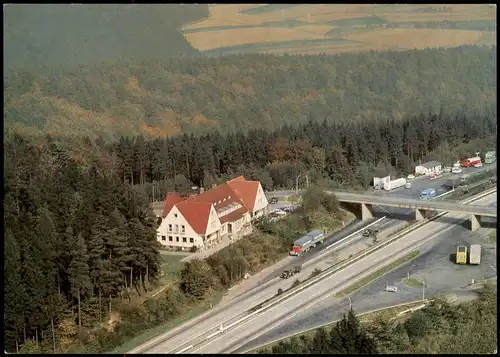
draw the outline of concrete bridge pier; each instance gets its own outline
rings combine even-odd
[[[471,231],[475,231],[481,228],[481,217],[477,215],[473,214],[471,216]]]
[[[361,217],[362,221],[368,220],[373,218],[372,207],[372,205],[370,204],[366,204],[362,203],[361,206]]]
[[[416,209],[415,212],[415,220],[417,221],[421,221],[425,220],[425,211],[418,209]]]

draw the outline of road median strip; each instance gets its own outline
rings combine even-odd
[[[333,295],[336,297],[343,297],[352,293],[358,290],[362,287],[372,282],[382,276],[395,269],[401,265],[415,258],[420,254],[420,250],[414,250],[403,257],[390,264],[387,265],[359,281],[353,284],[347,288],[340,292]]]

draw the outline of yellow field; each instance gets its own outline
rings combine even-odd
[[[432,29],[377,29],[373,31],[351,34],[344,37],[346,39],[367,43],[378,45],[411,49],[415,48],[419,49],[431,47],[450,47],[474,43],[480,39],[481,35],[481,31],[454,30]]]
[[[474,43],[495,44],[496,32],[468,30],[404,28],[394,29],[372,28],[372,24],[383,26],[383,21],[390,22],[460,21],[479,20],[496,20],[496,9],[484,4],[403,4],[399,5],[345,4],[305,4],[288,7],[272,7],[258,13],[242,13],[241,11],[260,7],[266,4],[209,5],[209,18],[187,25],[182,29],[196,32],[183,34],[195,48],[203,51],[240,45],[299,40],[331,39],[336,37],[361,42],[356,43],[324,45],[325,51],[334,52],[357,51],[361,48],[365,50],[375,50],[438,47],[451,47]],[[268,53],[315,53],[320,49],[311,44],[304,44],[303,47],[285,49],[281,48],[261,50]],[[207,27],[222,27],[239,25],[253,26],[248,28],[206,31]],[[281,22],[280,27],[260,26],[270,22]],[[335,28],[341,28],[337,35],[325,34]],[[339,25],[331,21],[357,19],[357,22],[344,21]],[[354,28],[362,29],[361,32],[353,32]],[[301,26],[300,22],[307,23]]]
[[[309,32],[324,35],[335,27],[328,25],[323,25],[319,24],[321,25],[307,25],[295,27],[294,30],[305,32]]]
[[[247,28],[193,33],[185,34],[186,39],[190,42],[192,46],[200,50],[208,50],[218,48],[228,47],[237,45],[261,43],[268,42],[277,42],[295,40],[327,39],[328,37],[320,34],[285,28],[259,27],[255,28]]]

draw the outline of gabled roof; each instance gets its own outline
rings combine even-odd
[[[176,192],[171,192],[173,193],[167,193],[166,198],[164,202],[164,206],[163,211],[162,218],[165,218],[174,206],[178,203],[183,201],[184,200],[180,195],[180,194]]]
[[[199,194],[199,195],[190,199],[195,201],[212,203],[216,210],[222,207],[230,205],[232,203],[236,202],[243,205],[239,198],[227,183],[224,183],[209,190]]]
[[[189,224],[197,234],[204,235],[206,231],[212,205],[211,203],[204,202],[200,202],[193,200],[185,200],[175,205],[176,206]]]
[[[436,161],[428,161],[430,162],[426,162],[421,165],[422,166],[428,169],[431,169],[440,165],[443,165],[440,162]]]
[[[231,187],[231,189],[235,192],[242,202],[244,207],[249,211],[253,211],[258,190],[259,186],[259,181],[248,181],[242,176],[241,176],[227,182],[227,185]]]
[[[241,205],[242,207],[236,209],[232,212],[220,218],[222,223],[234,220],[248,211],[253,211],[258,190],[259,185],[259,181],[247,181],[242,175],[221,185],[215,187],[194,197],[185,198],[181,197],[179,193],[168,193],[165,200],[163,213],[162,217],[165,218],[174,206],[176,206],[189,224],[197,234],[204,235],[206,232],[212,205],[219,215],[220,212],[231,209],[231,205]]]

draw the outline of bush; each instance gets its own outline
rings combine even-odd
[[[283,292],[284,292],[282,288],[279,288],[277,292],[277,294],[278,296],[283,294]]]

